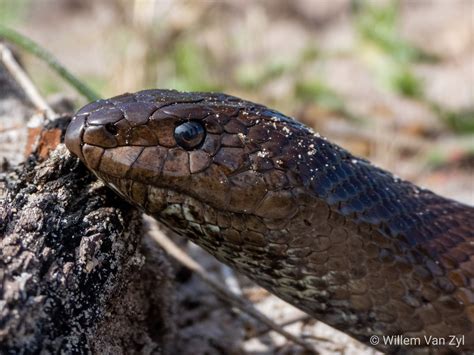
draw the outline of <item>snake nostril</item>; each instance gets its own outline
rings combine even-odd
[[[113,135],[117,135],[118,133],[118,128],[112,123],[107,123],[105,126],[105,130],[111,134]]]

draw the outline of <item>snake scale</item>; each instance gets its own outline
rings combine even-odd
[[[187,93],[168,90],[146,90],[90,103],[78,111],[68,128],[65,139],[66,145],[89,169],[126,199],[177,232],[199,245],[220,260],[246,275],[271,292],[314,317],[368,344],[371,336],[396,335],[421,339],[415,350],[432,351],[428,337],[462,337],[462,345],[457,348],[446,346],[443,351],[468,351],[474,349],[474,208],[442,197],[398,178],[321,137],[302,124],[267,107],[224,94],[212,93]],[[379,343],[377,348],[389,352],[404,352],[403,346]]]

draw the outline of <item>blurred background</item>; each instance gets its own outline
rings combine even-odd
[[[379,165],[442,194],[474,204],[472,171],[474,163],[474,0],[402,0],[398,1],[328,0],[272,0],[264,1],[242,0],[164,0],[104,1],[82,0],[0,0],[0,23],[15,29],[34,40],[54,54],[66,67],[105,97],[147,88],[172,88],[182,90],[221,91],[265,104],[296,118],[358,155],[367,157]],[[47,97],[60,94],[71,98],[77,106],[86,102],[42,62],[30,55],[21,55],[23,62],[41,92]]]

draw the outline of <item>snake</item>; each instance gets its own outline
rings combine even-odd
[[[268,107],[221,93],[182,92],[162,89],[151,89],[91,102],[76,113],[66,131],[65,144],[94,174],[129,202],[204,249],[222,262],[253,280],[259,285],[313,317],[369,345],[390,353],[409,351],[439,351],[468,352],[474,350],[474,208],[436,194],[402,179],[345,150],[296,120]],[[396,341],[401,338],[412,340],[409,347]],[[433,348],[433,341],[446,346]]]

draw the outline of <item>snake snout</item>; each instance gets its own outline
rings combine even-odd
[[[66,146],[72,153],[78,157],[84,162],[84,157],[82,153],[81,144],[82,136],[84,132],[85,122],[85,116],[74,116],[66,131],[65,138],[65,142]]]

